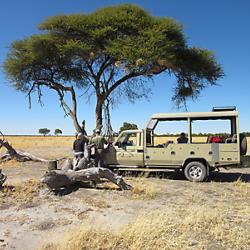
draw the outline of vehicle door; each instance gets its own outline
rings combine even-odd
[[[144,164],[143,139],[143,135],[142,131],[133,132],[131,131],[124,131],[119,137],[114,146],[116,151],[116,157],[117,163],[118,165],[131,166],[143,166]]]

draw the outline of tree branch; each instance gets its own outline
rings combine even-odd
[[[14,149],[8,142],[8,141],[0,139],[0,145],[6,148],[7,151],[8,152],[0,157],[0,162],[7,161],[12,159],[16,159],[18,161],[22,161],[20,162],[27,161],[37,161],[44,162],[48,162],[50,161],[42,158],[40,158],[26,152],[22,152]]]
[[[46,79],[40,79],[33,83],[31,88],[28,93],[29,99],[30,101],[31,99],[31,94],[35,87],[37,87],[40,94],[39,95],[39,100],[41,95],[40,88],[39,90],[40,86],[45,86],[56,91],[58,94],[61,104],[62,107],[65,113],[65,115],[69,115],[72,119],[76,130],[81,133],[81,128],[77,119],[77,104],[75,91],[73,87],[74,86],[64,86],[61,84],[57,83],[51,79],[50,80]],[[68,92],[71,94],[72,108],[72,110],[64,100],[64,92]]]
[[[104,98],[107,98],[110,94],[113,91],[122,83],[131,78],[136,77],[142,75],[141,73],[132,72],[128,74],[118,80],[110,87],[106,93],[105,92]]]
[[[111,60],[109,63],[110,57],[106,57],[106,58],[101,65],[99,70],[96,76],[97,76],[97,79],[100,80],[101,75],[104,73],[105,69],[111,65],[112,65],[112,64]]]

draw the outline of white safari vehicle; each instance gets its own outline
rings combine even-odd
[[[172,113],[154,114],[150,119],[145,129],[141,130],[130,130],[124,131],[119,135],[114,143],[107,150],[105,157],[105,165],[110,168],[114,168],[123,170],[146,171],[165,171],[168,169],[181,169],[188,180],[200,182],[205,180],[209,175],[210,172],[221,167],[237,167],[241,166],[241,156],[246,154],[247,150],[247,141],[245,136],[239,132],[239,128],[238,113],[234,107],[225,107],[221,108],[213,108],[213,112],[198,112]],[[174,120],[175,127],[179,122],[186,123],[187,132],[181,134],[187,135],[184,140],[167,140],[163,143],[157,143],[157,136],[154,132],[157,126],[162,122],[171,124]],[[208,136],[201,142],[197,141],[193,134],[193,127],[196,122],[205,124],[210,121],[217,122],[221,121],[228,125],[228,133],[221,136],[217,134]],[[169,129],[167,124],[165,128],[166,132]]]

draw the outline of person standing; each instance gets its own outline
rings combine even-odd
[[[73,169],[75,170],[77,167],[79,162],[83,157],[84,159],[86,146],[86,141],[83,137],[82,133],[77,133],[76,135],[76,139],[73,144],[73,153],[74,157],[73,164]]]
[[[100,130],[98,129],[95,130],[95,135],[90,142],[94,144],[96,149],[95,156],[95,163],[96,167],[103,167],[104,165],[104,146],[107,142],[105,138],[101,134]]]
[[[87,133],[85,129],[85,124],[86,126],[85,120],[83,120],[82,123],[81,127],[82,135],[87,137]]]

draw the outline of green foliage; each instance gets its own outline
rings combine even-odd
[[[47,128],[41,128],[40,130],[39,128],[39,132],[38,130],[39,134],[45,135],[44,136],[50,133],[50,130]]]
[[[154,17],[140,7],[128,4],[124,4],[101,9],[89,14],[60,15],[51,17],[44,21],[39,27],[41,34],[31,36],[23,40],[17,41],[12,44],[4,65],[5,72],[16,89],[30,94],[36,90],[41,98],[41,85],[59,92],[65,90],[60,86],[75,86],[85,93],[95,93],[98,101],[97,108],[101,110],[106,99],[116,103],[119,96],[124,95],[131,101],[147,96],[150,92],[150,85],[145,83],[155,75],[165,72],[175,76],[176,82],[173,100],[179,105],[185,102],[188,97],[196,98],[202,89],[210,85],[214,85],[219,78],[223,76],[222,68],[216,61],[212,52],[204,49],[189,47],[186,42],[181,25],[172,19],[164,17]],[[61,93],[60,100],[65,96]]]
[[[120,128],[119,133],[120,133],[125,130],[134,130],[138,129],[138,126],[137,125],[132,123],[124,122],[122,126]]]
[[[250,132],[248,130],[247,132],[243,132],[243,133],[246,137],[250,137]]]
[[[61,130],[57,128],[56,130],[55,128],[54,134],[57,135],[62,134],[62,130]]]

